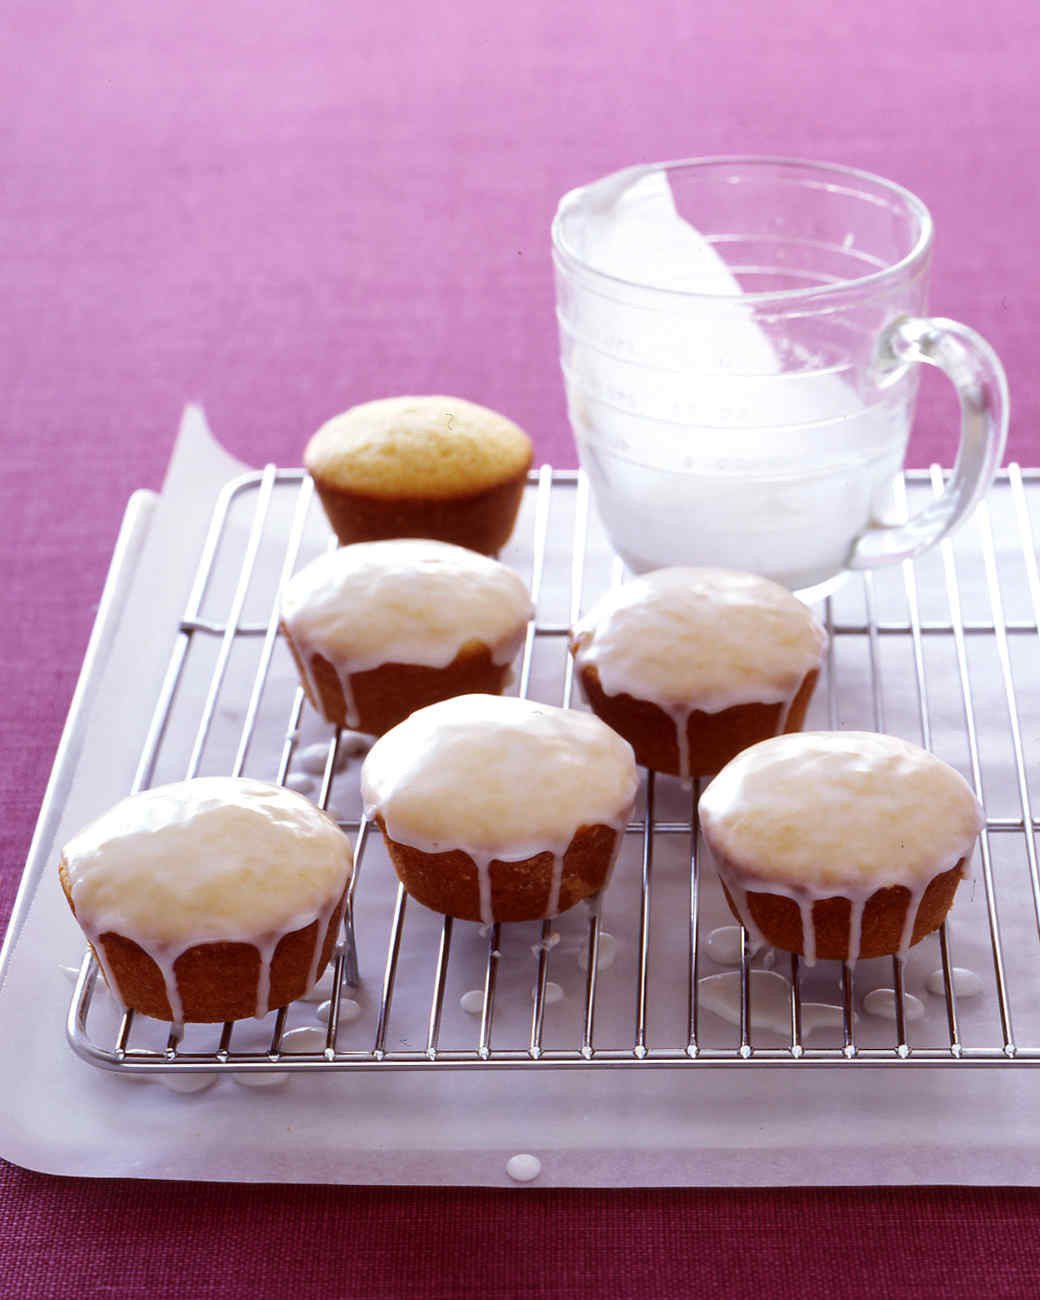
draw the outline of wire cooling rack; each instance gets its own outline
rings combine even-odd
[[[331,731],[306,705],[278,630],[277,590],[294,571],[330,542],[306,474],[269,467],[231,481],[218,501],[153,713],[133,787],[220,772],[305,785],[356,839],[356,864],[324,1009],[302,1001],[263,1019],[215,1026],[167,1026],[116,1008],[89,952],[84,956],[66,1029],[74,1051],[93,1064],[120,1072],[507,1069],[1001,1066],[1040,1064],[1040,886],[1030,777],[1040,739],[1040,584],[1033,536],[1040,507],[1040,473],[1012,465],[962,533],[918,560],[849,580],[822,608],[831,646],[807,726],[890,731],[928,747],[964,772],[988,810],[971,886],[963,886],[948,923],[901,958],[807,966],[794,956],[756,949],[728,914],[699,832],[696,807],[701,788],[647,772],[611,885],[595,904],[543,922],[484,927],[435,915],[406,897],[359,807],[357,737]],[[513,688],[518,694],[579,707],[566,635],[570,622],[623,572],[600,531],[582,474],[545,467],[530,476],[516,537],[502,557],[528,579],[536,605]],[[942,472],[935,468],[907,473],[902,492],[911,510],[942,489]]]

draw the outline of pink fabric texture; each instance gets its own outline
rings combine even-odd
[[[217,435],[245,461],[297,463],[304,440],[324,418],[356,401],[391,393],[452,392],[498,407],[532,432],[540,459],[574,464],[557,362],[548,227],[557,199],[568,188],[635,161],[720,153],[796,154],[866,167],[907,185],[927,202],[937,222],[931,309],[981,329],[1005,360],[1014,397],[1009,455],[1029,465],[1040,461],[1040,397],[1031,332],[1037,294],[1040,9],[1030,0],[930,0],[825,6],[821,0],[623,3],[373,4],[222,0],[203,6],[13,0],[3,18],[0,240],[0,535],[9,612],[0,648],[3,675],[0,783],[0,921],[12,901],[125,500],[136,486],[158,486],[184,401],[202,401]],[[419,1295],[680,1294],[1030,1294],[1037,1273],[1036,1192],[990,1190],[595,1193],[204,1187],[69,1182],[2,1167],[0,1292],[39,1296],[193,1294]],[[927,378],[911,462],[951,461],[953,402],[944,380]]]

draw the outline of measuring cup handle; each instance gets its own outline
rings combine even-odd
[[[1005,372],[993,348],[977,333],[963,324],[941,317],[925,318],[902,316],[887,325],[879,343],[878,363],[883,377],[895,376],[913,362],[937,366],[947,375],[957,391],[961,408],[961,437],[953,472],[944,492],[904,524],[893,527],[872,526],[856,540],[848,564],[851,569],[869,568],[909,558],[931,547],[966,518],[989,487],[1004,450],[1007,434],[1009,399]]]

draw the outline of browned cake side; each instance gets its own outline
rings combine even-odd
[[[395,841],[388,836],[381,818],[377,818],[397,874],[408,894],[432,910],[466,920],[481,921],[478,867],[467,853],[457,850],[430,854]],[[534,920],[546,916],[553,879],[554,854],[547,851],[518,862],[491,861],[490,868],[492,919],[501,922]],[[565,853],[557,913],[563,912],[605,886],[613,859],[618,832],[605,824],[579,827]]]
[[[866,902],[863,913],[859,957],[866,958],[891,955],[898,952],[903,933],[911,892],[903,886],[891,886],[877,890]],[[763,892],[747,892],[748,906],[753,922],[769,945],[793,953],[805,955],[800,911],[796,902],[789,897]],[[852,904],[848,898],[835,897],[814,901],[812,908],[812,918],[815,935],[815,956],[825,959],[847,960]],[[957,887],[964,874],[967,862],[966,858],[932,879],[922,897],[914,923],[911,943],[915,944],[941,926],[954,900]],[[731,910],[739,922],[740,917],[725,883],[723,887]]]
[[[341,544],[406,537],[431,539],[457,544],[490,556],[497,555],[512,534],[526,481],[529,463],[523,470],[491,488],[450,498],[394,497],[370,495],[329,484],[316,477],[315,486],[331,526]]]
[[[510,681],[511,666],[496,664],[489,647],[477,639],[467,641],[450,664],[443,668],[391,662],[350,676],[350,686],[357,712],[357,719],[348,721],[345,697],[339,677],[331,663],[320,654],[312,655],[311,673],[319,698],[315,699],[308,677],[304,674],[300,655],[284,622],[282,632],[293,656],[305,692],[311,705],[329,722],[340,727],[351,727],[371,735],[382,735],[419,708],[462,694],[500,694]]]
[[[680,759],[675,719],[657,704],[623,693],[608,696],[602,688],[597,667],[591,663],[580,670],[579,677],[590,706],[598,716],[632,744],[638,764],[672,775],[680,775]],[[783,713],[783,704],[748,703],[713,713],[693,711],[688,719],[689,777],[702,777],[715,774],[740,752],[752,745],[777,734]],[[815,669],[807,674],[794,699],[783,728],[784,733],[801,730],[819,672]]]
[[[185,1022],[211,1023],[253,1017],[256,1013],[261,959],[258,947],[248,943],[212,942],[190,946],[173,964]],[[118,993],[124,1003],[136,1012],[169,1022],[173,1018],[161,972],[147,952],[128,936],[107,932],[100,937],[104,955],[118,985]],[[284,935],[276,946],[271,968],[269,1007],[275,1010],[306,993],[318,924],[317,920],[304,928]],[[345,890],[328,924],[316,973],[320,975],[330,960],[337,938],[346,894]],[[72,906],[64,860],[58,868],[62,886]]]

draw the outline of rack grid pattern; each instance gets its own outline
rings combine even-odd
[[[546,1043],[555,921],[542,921],[524,1042],[499,1043],[496,1012],[502,979],[504,926],[494,925],[483,936],[481,1011],[471,1044],[456,1046],[443,1042],[446,995],[462,922],[442,918],[430,982],[423,995],[425,1042],[403,1047],[390,1031],[411,903],[399,885],[385,920],[381,982],[367,969],[373,1012],[369,1041],[349,1047],[340,1042],[342,1000],[360,987],[356,906],[368,882],[372,833],[363,815],[339,822],[356,836],[356,864],[331,980],[334,990],[322,1047],[296,1052],[283,1042],[291,1009],[281,1009],[263,1022],[238,1022],[209,1028],[213,1042],[199,1045],[197,1027],[168,1026],[161,1031],[132,1013],[103,1015],[98,966],[86,952],[68,1016],[67,1034],[74,1051],[94,1065],[123,1072],[185,1071],[673,1068],[993,1066],[1040,1065],[1040,1045],[1015,1038],[1020,994],[1008,976],[1008,945],[1000,924],[1001,909],[1024,910],[1019,894],[1008,900],[993,856],[997,842],[1010,840],[1024,870],[1036,951],[1024,954],[1027,974],[1040,970],[1040,882],[1022,705],[1027,694],[1016,667],[1015,642],[1040,640],[1040,583],[1029,508],[1040,474],[1010,466],[971,523],[970,556],[982,576],[986,609],[966,611],[958,554],[948,539],[933,553],[928,606],[945,605],[938,616],[923,610],[920,561],[856,578],[864,617],[844,617],[831,597],[822,611],[831,639],[823,692],[824,726],[841,726],[843,646],[862,652],[870,724],[879,732],[888,729],[892,683],[883,664],[889,642],[909,652],[919,743],[932,749],[935,693],[960,716],[968,778],[985,801],[983,735],[995,727],[1011,750],[1012,815],[989,816],[978,846],[977,926],[984,928],[996,1030],[982,1042],[966,1039],[948,925],[937,936],[945,1020],[944,1042],[915,1046],[902,958],[889,959],[895,1010],[888,1043],[862,1042],[857,1017],[857,969],[838,965],[840,1032],[834,1045],[811,1047],[803,1030],[806,970],[797,957],[777,953],[790,987],[789,1035],[776,1046],[757,1027],[751,940],[742,930],[739,945],[739,1014],[729,1043],[704,1028],[715,1018],[700,1005],[699,987],[707,967],[703,896],[714,873],[703,863],[697,815],[700,782],[662,802],[662,778],[646,772],[636,818],[627,828],[624,851],[638,866],[638,906],[630,919],[633,950],[630,1039],[602,1043],[596,1029],[603,969],[601,914],[590,908],[582,937],[584,974],[579,1032],[566,1047]],[[313,487],[304,472],[270,467],[228,483],[217,504],[147,734],[133,790],[152,784],[160,759],[170,765],[170,710],[183,698],[190,659],[201,642],[217,649],[194,719],[194,736],[180,756],[184,778],[199,774],[215,728],[224,725],[220,704],[237,646],[259,643],[259,652],[229,772],[242,775],[256,743],[258,718],[269,708],[268,678],[278,642],[278,590],[297,567],[313,501]],[[588,489],[583,474],[544,467],[530,476],[524,519],[530,520],[530,579],[537,612],[528,629],[515,690],[529,694],[536,650],[562,657],[563,704],[571,703],[575,685],[567,643],[568,621],[544,618],[541,607],[556,501],[568,497],[570,621],[583,608],[591,539]],[[656,855],[665,841],[688,862],[687,910],[668,919],[686,951],[684,1031],[665,1041],[651,1030],[651,955],[660,920],[652,922]],[[977,703],[971,652],[981,642],[998,668],[1005,716]],[[1007,618],[994,521],[1016,538],[1014,590],[1024,616]],[[298,686],[282,726],[276,780],[284,783],[291,767],[306,702]],[[203,616],[216,564],[232,564],[237,574],[221,617]],[[326,808],[340,774],[340,733],[330,735],[317,801]],[[268,552],[272,503],[291,503],[281,559],[272,566]],[[908,471],[903,494],[914,499],[942,491],[942,472]],[[952,649],[952,668],[936,683],[927,650],[936,639]],[[251,588],[266,581],[267,619],[244,617]],[[901,587],[902,612],[884,614],[878,588]],[[236,530],[228,524],[232,509],[249,511],[249,526]],[[622,566],[610,561],[611,582],[622,580]]]

